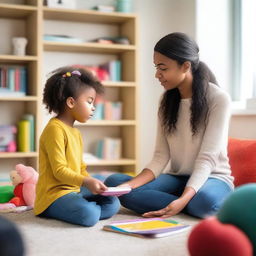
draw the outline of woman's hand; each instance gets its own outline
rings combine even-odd
[[[84,186],[90,190],[91,192],[91,193],[95,194],[99,194],[103,192],[107,189],[107,186],[104,185],[104,183],[97,179],[91,177],[87,177],[84,179],[83,186]]]
[[[187,201],[181,198],[175,200],[166,207],[162,209],[155,211],[148,212],[143,214],[142,216],[145,217],[160,217],[165,218],[173,216],[179,213],[184,209],[187,204]]]
[[[141,216],[146,217],[160,217],[165,218],[173,216],[177,214],[183,210],[188,203],[193,197],[196,193],[196,191],[191,187],[186,187],[183,192],[180,198],[177,199],[173,201],[166,207],[157,211],[153,211],[145,213]]]

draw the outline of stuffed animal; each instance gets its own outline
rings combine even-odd
[[[15,186],[14,191],[14,196],[8,203],[4,204],[0,204],[0,210],[5,209],[12,208],[20,206],[28,206],[32,207],[34,206],[35,194],[35,189],[38,178],[38,174],[32,167],[23,165],[24,164],[20,164],[16,165],[15,170],[11,171],[10,176],[11,179],[14,186]]]

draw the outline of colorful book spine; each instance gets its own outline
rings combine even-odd
[[[30,124],[28,120],[22,120],[18,122],[18,151],[21,152],[30,152]]]
[[[94,114],[92,118],[92,120],[100,120],[104,119],[104,103],[102,102],[98,102],[100,103],[96,103],[95,106],[96,110],[95,108]]]
[[[116,160],[121,158],[122,144],[122,142],[120,138],[113,138],[105,137],[105,138],[99,141],[98,141],[96,149],[96,156],[101,159],[112,160]]]
[[[26,93],[27,93],[27,71],[25,67],[22,67],[20,70],[20,91]]]
[[[0,95],[3,96],[7,95],[8,96],[24,96],[27,92],[27,68],[23,66],[10,66],[6,65],[0,67]]]
[[[30,114],[25,114],[27,115],[24,115],[22,119],[25,120],[29,121],[29,128],[30,134],[29,133],[30,148],[29,146],[31,152],[35,151],[35,131],[34,116]]]
[[[104,106],[104,119],[107,120],[121,120],[122,118],[122,102],[115,102],[105,101]]]
[[[7,89],[8,87],[10,91],[15,91],[15,69],[13,67],[9,67],[11,68],[8,68],[8,74]]]

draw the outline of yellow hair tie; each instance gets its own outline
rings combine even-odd
[[[66,72],[63,76],[64,77],[71,77],[71,73],[70,72]]]

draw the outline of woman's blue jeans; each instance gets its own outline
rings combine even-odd
[[[149,211],[159,210],[165,207],[173,201],[179,198],[183,191],[190,176],[178,176],[167,174],[162,174],[154,180],[144,185],[133,190],[129,193],[119,197],[120,202],[123,206],[136,212],[137,213],[142,214]],[[209,178],[202,187],[190,201],[184,209],[183,212],[196,217],[203,218],[207,217],[216,213],[227,196],[232,192],[232,188],[222,180],[213,178]],[[105,182],[106,186],[117,186],[132,179],[132,177],[124,174],[114,174],[109,176]]]
[[[96,195],[92,194],[87,188],[81,187],[80,193],[72,192],[63,196],[59,198],[55,201],[42,213],[38,216],[52,218],[60,220],[74,224],[85,226],[92,226],[96,224],[99,220],[104,219],[110,218],[118,212],[120,207],[120,203],[117,197]]]

